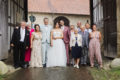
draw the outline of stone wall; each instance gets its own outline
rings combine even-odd
[[[119,58],[120,56],[120,0],[117,0],[117,52]]]
[[[47,13],[31,13],[29,11],[28,17],[29,18],[29,16],[32,14],[36,17],[36,21],[33,23],[39,24],[43,24],[43,21],[44,17],[50,18],[49,19],[49,21],[52,26],[53,24],[53,22],[56,17],[63,16],[67,18],[68,20],[69,18],[70,24],[77,26],[76,25],[76,24],[78,21],[82,21],[80,22],[84,25],[87,21],[88,19],[90,23],[90,16],[78,15],[73,15],[59,14],[53,14],[49,13],[51,14]],[[30,23],[30,19],[29,19],[28,20],[29,24]]]

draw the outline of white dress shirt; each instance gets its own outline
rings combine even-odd
[[[48,25],[45,25],[45,28],[47,32],[48,30]]]
[[[90,29],[86,29],[84,30],[90,33],[93,31]]]
[[[20,35],[21,39],[20,37],[20,42],[24,42],[25,34],[25,29],[20,28]]]
[[[61,28],[64,32],[64,26],[61,26]]]
[[[45,25],[45,31],[46,29],[45,33],[46,31],[45,36],[47,36],[48,36],[48,25]],[[46,41],[47,41],[47,37],[46,37]]]

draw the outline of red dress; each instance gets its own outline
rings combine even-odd
[[[25,55],[25,62],[29,62],[31,57],[31,49],[29,45],[29,48],[26,50]],[[34,33],[34,29],[31,29],[30,34],[30,40],[31,42],[31,37],[33,31]]]

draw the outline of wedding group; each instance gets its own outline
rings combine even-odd
[[[32,67],[65,67],[70,65],[71,63],[75,68],[79,68],[79,65],[81,65],[85,66],[90,63],[91,67],[94,67],[94,63],[95,59],[96,59],[101,69],[103,67],[102,62],[101,52],[100,47],[101,33],[97,30],[97,26],[95,24],[93,25],[91,30],[90,27],[89,23],[84,24],[86,25],[81,25],[81,23],[79,20],[77,23],[77,27],[73,25],[67,26],[66,27],[65,22],[64,20],[60,20],[59,22],[54,23],[54,26],[49,25],[49,21],[48,17],[43,19],[44,25],[39,24],[35,24],[33,29],[30,24],[26,24],[26,22],[22,21],[19,26],[20,27],[15,27],[14,30],[12,37],[11,43],[11,47],[13,47],[13,55],[14,67],[16,68],[20,67],[25,68]]]

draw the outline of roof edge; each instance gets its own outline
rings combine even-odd
[[[58,13],[54,12],[56,13],[48,12],[42,12],[32,11],[28,11],[28,13],[39,13],[52,14],[63,14],[67,15],[65,14],[70,15],[81,15],[86,16],[90,16],[90,14],[79,14],[75,13],[77,14],[67,13]]]

